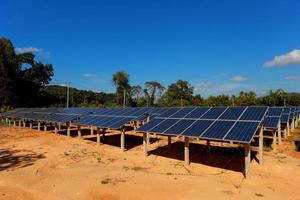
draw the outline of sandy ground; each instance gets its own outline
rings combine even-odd
[[[172,151],[168,151],[166,145],[168,141],[164,137],[151,138],[150,155],[145,157],[142,150],[142,138],[138,135],[126,135],[127,152],[121,152],[118,133],[107,134],[103,140],[104,144],[97,146],[94,137],[87,134],[81,140],[75,137],[69,138],[62,134],[46,133],[26,128],[0,127],[0,200],[14,200],[18,199],[31,200],[47,200],[66,199],[83,200],[88,199],[107,200],[130,199],[247,199],[300,199],[300,153],[294,152],[294,146],[291,140],[287,140],[276,152],[266,152],[264,159],[264,163],[260,166],[255,159],[252,160],[250,178],[244,179],[242,172],[244,167],[243,150],[230,148],[218,147],[213,148],[209,157],[204,144],[191,144],[191,165],[186,169],[183,164],[183,143],[173,139]]]

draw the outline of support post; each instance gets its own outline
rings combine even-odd
[[[8,123],[9,121],[8,125],[11,126],[11,120],[9,118],[9,120]]]
[[[92,125],[90,128],[90,134],[93,135],[94,130]]]
[[[19,127],[21,127],[21,120],[19,120]]]
[[[146,137],[147,135],[147,144],[150,145],[150,133],[148,131]]]
[[[13,122],[13,126],[16,126],[16,121],[14,120]]]
[[[171,138],[171,136],[168,136],[168,150],[170,151],[172,147]]]
[[[259,150],[258,154],[259,158],[259,164],[262,164],[263,162],[263,127],[260,128],[259,137]]]
[[[47,124],[48,123],[44,122],[44,132],[48,131],[47,130]]]
[[[23,127],[26,127],[26,123],[24,119],[23,123]]]
[[[69,122],[65,125],[67,125],[67,136],[70,137],[70,123]]]
[[[290,126],[288,121],[286,129],[287,131],[287,136],[290,136]]]
[[[148,154],[148,146],[147,137],[148,133],[143,133],[143,144],[144,156],[147,156]]]
[[[284,132],[284,137],[286,140],[287,136],[287,127],[285,127]]]
[[[97,145],[100,145],[100,141],[101,143],[100,138],[100,129],[101,128],[97,127]]]
[[[38,131],[40,131],[40,121],[38,121]]]
[[[58,130],[61,131],[61,123],[58,123]]]
[[[122,129],[121,134],[121,140],[120,138],[121,145],[121,149],[124,153],[125,149],[125,129]]]
[[[188,166],[190,164],[189,153],[189,137],[184,137],[184,156],[185,166]]]
[[[55,134],[57,134],[58,128],[58,127],[57,123],[54,124]]]
[[[81,136],[81,126],[78,126],[78,138],[82,137]]]
[[[32,130],[32,121],[30,121],[30,130]]]
[[[245,151],[245,164],[244,177],[247,178],[249,177],[250,168],[251,158],[250,144],[246,144],[244,145]]]
[[[277,131],[278,135],[278,144],[281,145],[282,143],[281,130],[281,125],[279,122]]]
[[[207,140],[207,150],[209,157],[211,155],[211,151],[210,140]]]
[[[273,131],[273,140],[272,147],[274,151],[277,149],[277,142],[276,135],[276,131]]]

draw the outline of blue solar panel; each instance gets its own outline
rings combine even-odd
[[[193,110],[196,108],[182,108],[181,110],[177,112],[170,116],[170,118],[183,118],[187,115]]]
[[[269,108],[267,114],[267,116],[281,116],[281,114],[283,110],[283,108],[277,107],[272,107],[274,108]]]
[[[195,122],[195,120],[192,120],[182,119],[165,131],[165,133],[174,135],[178,135],[180,134]]]
[[[226,134],[235,123],[234,121],[217,121],[209,127],[200,137],[208,139],[215,139],[222,140]]]
[[[171,108],[167,110],[160,115],[158,116],[161,117],[165,118],[169,117],[174,114],[180,110],[182,109],[180,108]]]
[[[239,142],[243,142],[250,143],[253,138],[253,137],[257,131],[257,130],[259,126],[260,122],[246,122],[238,121],[228,133],[225,138],[225,140],[235,141]]]
[[[194,109],[194,110],[184,117],[184,118],[197,119],[199,118],[204,114],[211,108],[208,107],[201,107]]]
[[[165,120],[163,119],[154,119],[144,125],[140,127],[137,129],[138,131],[147,132],[156,126],[163,121]]]
[[[134,119],[133,117],[125,117],[117,121],[115,121],[115,122],[108,125],[106,125],[110,128],[113,128],[118,129],[122,127],[126,124]]]
[[[273,129],[277,128],[280,120],[280,117],[265,117],[264,122],[264,127],[267,128],[275,128]]]
[[[204,114],[201,118],[202,119],[216,119],[228,108],[226,107],[216,107],[212,108]]]
[[[290,112],[290,108],[287,108],[285,107],[282,112],[282,114],[289,114]]]
[[[248,107],[246,111],[243,114],[240,119],[241,120],[260,121],[261,121],[265,115],[266,112],[268,108],[266,107]]]
[[[166,130],[179,121],[179,119],[167,119],[165,120],[150,130],[150,132],[157,133],[164,133]]]
[[[211,120],[197,120],[196,122],[182,133],[182,135],[187,136],[198,137],[215,121]]]
[[[281,123],[288,123],[289,119],[289,115],[288,114],[284,114],[282,115],[281,116],[281,120],[280,118]]]
[[[229,107],[220,117],[219,119],[223,119],[234,120],[240,119],[239,118],[245,110],[247,108],[245,107]]]

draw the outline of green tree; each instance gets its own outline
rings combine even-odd
[[[240,92],[238,97],[232,97],[232,99],[234,103],[234,105],[243,106],[251,106],[256,105],[256,93],[251,91],[250,92],[246,92],[242,91]]]
[[[124,71],[119,71],[114,74],[113,73],[112,81],[114,85],[116,88],[116,100],[119,105],[122,106],[124,102],[124,99],[126,102],[124,103],[128,104],[130,102],[128,101],[130,98],[131,88],[129,82],[129,74],[128,74]],[[124,97],[124,92],[125,94],[125,100]]]
[[[146,101],[148,102],[147,105],[153,107],[155,104],[157,97],[162,94],[165,89],[165,87],[160,83],[155,81],[145,82],[146,89],[144,91],[145,95],[148,100]]]

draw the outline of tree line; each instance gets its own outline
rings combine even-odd
[[[251,106],[255,105],[262,106],[296,106],[300,105],[300,93],[288,93],[283,90],[279,89],[275,91],[270,90],[266,96],[259,97],[252,91],[248,92],[242,91],[237,95],[220,95],[210,96],[205,99],[199,94],[195,94],[193,86],[187,80],[179,80],[171,84],[166,87],[162,84],[156,81],[148,81],[142,85],[130,85],[130,75],[124,71],[118,71],[112,75],[112,83],[115,88],[115,93],[94,92],[87,90],[81,90],[74,88],[69,88],[69,106],[74,107],[120,107],[124,106],[129,107],[176,107],[199,106]],[[65,107],[67,100],[67,86],[49,85],[54,74],[53,66],[50,64],[44,64],[40,61],[36,61],[34,54],[30,53],[17,54],[11,41],[5,38],[0,38],[0,108],[4,109],[16,107]]]

